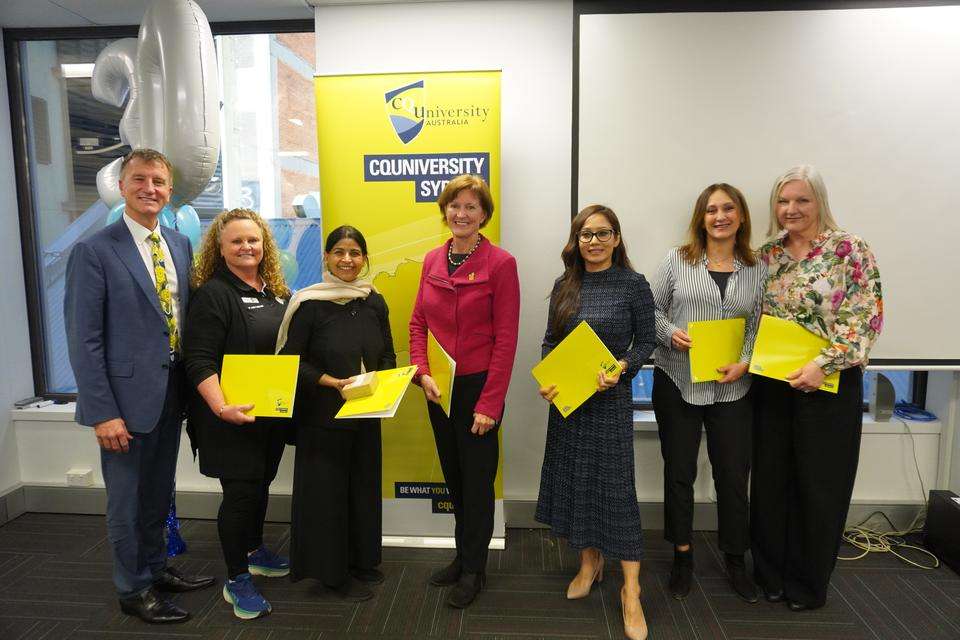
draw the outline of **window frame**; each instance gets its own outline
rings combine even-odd
[[[39,222],[32,193],[27,123],[28,119],[23,80],[22,44],[32,41],[118,39],[138,36],[139,25],[122,26],[12,29],[3,29],[4,50],[11,125],[11,132],[22,261],[23,265],[34,395],[59,402],[70,402],[76,399],[77,393],[50,392],[46,360],[47,338],[44,329],[46,325],[42,286],[42,263],[37,244]],[[210,23],[213,36],[315,32],[313,19],[303,20],[289,20],[220,22]]]

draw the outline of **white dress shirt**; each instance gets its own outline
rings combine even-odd
[[[177,320],[177,326],[182,328],[182,318],[180,314],[178,275],[169,249],[157,222],[155,229],[149,229],[134,220],[125,211],[122,217],[130,232],[143,261],[151,280],[156,288],[156,279],[151,251],[153,242],[148,238],[155,230],[160,238],[160,246],[164,256],[164,263],[167,276],[167,288],[171,294],[173,315]]]

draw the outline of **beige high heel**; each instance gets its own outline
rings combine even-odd
[[[626,637],[630,640],[646,640],[648,634],[648,630],[642,606],[638,597],[637,601],[639,616],[639,620],[633,620],[634,624],[629,624],[626,609],[626,592],[625,587],[621,587],[621,607],[624,624],[624,632]]]
[[[568,586],[566,599],[581,599],[587,597],[590,593],[594,582],[601,583],[603,579],[603,574],[604,560],[602,554],[598,554],[599,558],[592,577],[588,583],[584,586],[582,581],[578,581],[579,575],[575,576]]]

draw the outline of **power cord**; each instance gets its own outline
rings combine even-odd
[[[843,537],[850,545],[862,550],[861,554],[851,557],[838,556],[838,560],[859,560],[871,553],[891,553],[907,564],[923,569],[937,569],[940,564],[939,559],[925,548],[907,543],[906,536],[922,531],[926,516],[925,502],[906,529],[898,530],[889,517],[882,511],[875,511],[857,525],[844,529]],[[908,413],[911,419],[923,422],[935,420],[936,416],[909,403],[897,403],[895,413],[900,420],[910,437],[915,467],[924,499],[927,495],[917,457],[914,435],[903,413]],[[889,531],[882,531],[864,526],[876,515],[882,516],[889,527]],[[909,549],[930,557],[933,564],[925,565],[910,559],[903,552]]]

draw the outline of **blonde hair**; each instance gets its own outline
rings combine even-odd
[[[258,267],[258,273],[272,293],[277,296],[286,297],[290,295],[290,290],[285,282],[280,263],[279,253],[270,228],[256,212],[242,208],[236,208],[228,211],[224,211],[217,215],[205,233],[201,247],[195,258],[191,282],[194,288],[198,288],[210,279],[217,267],[225,263],[220,252],[221,234],[226,225],[235,220],[250,220],[259,227],[262,237],[263,256]]]
[[[818,205],[818,234],[828,229],[833,230],[839,230],[839,226],[832,215],[824,182],[819,172],[813,165],[804,164],[790,168],[777,179],[771,192],[770,203],[770,216],[767,234],[770,240],[776,237],[782,228],[777,217],[776,207],[781,191],[786,184],[793,181],[803,181],[810,186]]]

